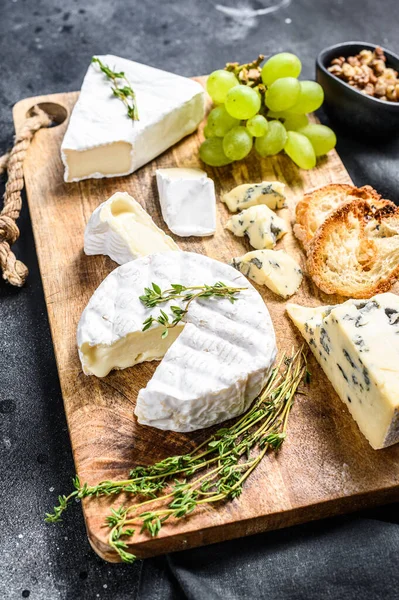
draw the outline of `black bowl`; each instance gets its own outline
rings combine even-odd
[[[325,97],[323,108],[331,120],[363,137],[384,138],[399,136],[399,103],[381,100],[363,93],[359,91],[329,72],[328,68],[334,58],[341,56],[345,57],[357,55],[362,49],[374,50],[376,45],[363,42],[346,42],[329,47],[321,51],[316,60],[316,80],[323,86]],[[387,61],[386,65],[399,71],[399,57],[383,47]]]

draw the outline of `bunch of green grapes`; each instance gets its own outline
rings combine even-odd
[[[316,157],[326,154],[336,145],[336,136],[330,128],[309,122],[307,115],[320,107],[324,98],[323,88],[315,81],[298,81],[302,66],[298,57],[290,53],[279,53],[268,59],[261,70],[258,83],[252,81],[252,86],[240,82],[234,72],[227,70],[217,70],[210,75],[207,82],[207,90],[216,106],[210,112],[204,131],[205,139],[200,148],[200,157],[206,164],[219,167],[244,158],[250,153],[253,146],[261,157],[274,155],[284,150],[296,165],[304,169],[312,169],[316,164]]]

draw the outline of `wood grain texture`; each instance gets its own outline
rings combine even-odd
[[[76,347],[76,329],[79,318],[90,297],[101,282],[117,265],[106,257],[83,254],[83,232],[93,210],[116,191],[128,191],[151,214],[155,222],[174,238],[182,249],[202,253],[226,263],[251,249],[246,240],[235,237],[223,227],[230,213],[218,199],[217,234],[207,238],[179,238],[168,231],[162,219],[154,176],[156,168],[178,166],[199,167],[198,148],[203,138],[202,128],[129,177],[85,181],[80,183],[64,183],[60,146],[67,125],[66,121],[60,125],[37,133],[27,156],[24,168],[27,194],[76,469],[82,481],[94,484],[101,480],[125,477],[135,464],[148,464],[172,454],[187,452],[208,435],[209,431],[178,434],[138,425],[133,413],[138,392],[153,374],[158,363],[144,363],[122,371],[115,371],[102,380],[82,374]],[[226,505],[203,507],[186,519],[167,523],[155,539],[138,534],[130,548],[139,558],[211,543],[359,509],[399,499],[399,445],[379,451],[372,450],[314,359],[310,357],[312,380],[310,397],[299,396],[292,411],[288,437],[280,454],[267,456],[247,482],[241,497]],[[310,172],[301,171],[284,155],[263,160],[253,155],[242,162],[217,169],[207,168],[209,176],[215,181],[217,196],[241,183],[278,179],[286,183],[289,208],[279,212],[288,222],[292,222],[294,206],[305,192],[330,182],[352,183],[336,152],[332,152]],[[95,551],[106,560],[117,561],[118,557],[109,550],[106,541],[108,531],[102,524],[112,502],[108,499],[85,499],[83,506],[89,540]],[[285,303],[265,288],[258,287],[270,311],[276,331],[279,350],[289,350],[303,342],[285,314]],[[63,106],[69,114],[78,96],[77,92],[25,99],[14,106],[14,122],[18,131],[28,111],[35,103],[50,102]],[[342,299],[322,294],[307,276],[293,301],[306,305],[330,304]],[[304,254],[290,231],[278,245],[299,260],[305,270]]]

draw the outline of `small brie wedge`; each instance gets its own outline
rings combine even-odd
[[[296,261],[288,254],[282,250],[258,250],[248,253],[241,257],[233,259],[232,265],[243,274],[250,278],[258,284],[267,286],[271,291],[285,298],[289,297],[296,293],[302,282],[303,275],[300,267]]]
[[[86,227],[84,237],[84,250],[87,255],[96,255],[100,254],[108,256],[120,265],[140,257],[153,253],[171,250],[177,251],[180,249],[175,242],[160,229],[156,225],[149,214],[144,210],[140,204],[127,193],[118,192],[96,208],[89,220]]]
[[[73,110],[67,131],[61,146],[61,155],[65,168],[65,181],[72,182],[90,178],[112,177],[130,174],[166,150],[187,135],[195,131],[205,114],[205,97],[203,87],[193,80],[112,55],[97,57],[112,70],[124,73],[134,91],[140,120],[132,120],[127,113],[127,107],[112,91],[112,83],[100,69],[98,64],[91,63],[83,82],[79,98]]]
[[[216,203],[214,183],[203,170],[192,168],[167,168],[156,170],[156,178],[161,208],[164,221],[172,232],[180,236],[210,236],[216,231]]]

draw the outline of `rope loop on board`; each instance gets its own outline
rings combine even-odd
[[[27,151],[36,132],[41,128],[48,127],[51,123],[51,118],[36,105],[32,110],[16,136],[12,150],[0,157],[0,176],[8,171],[8,177],[5,190],[3,208],[0,213],[0,263],[3,279],[14,286],[21,287],[25,282],[28,275],[28,269],[22,262],[17,259],[12,251],[11,247],[19,237],[20,232],[16,223],[22,207],[22,199],[21,192],[24,186],[23,171],[23,164]]]

